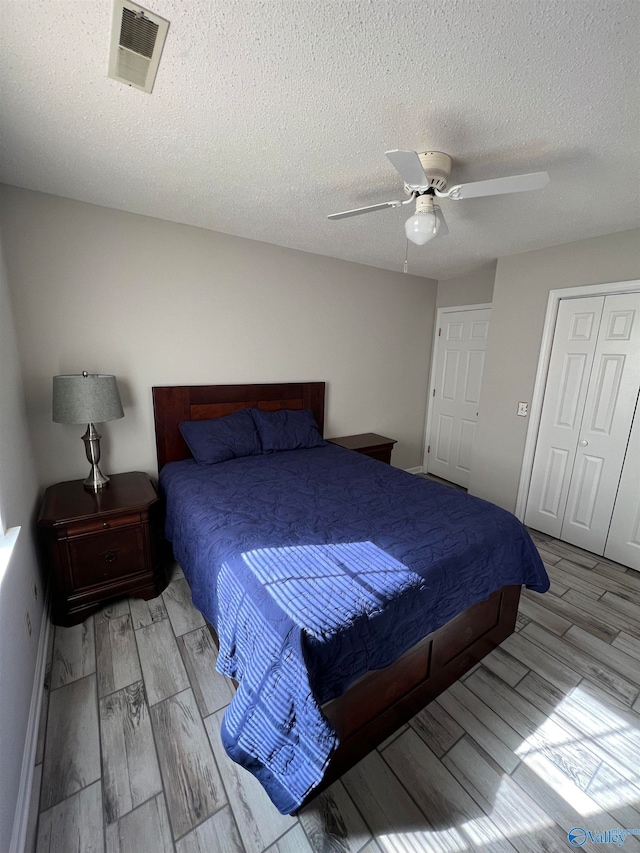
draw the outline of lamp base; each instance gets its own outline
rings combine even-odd
[[[91,470],[89,476],[83,481],[83,485],[86,490],[96,492],[108,485],[110,478],[101,472],[98,463],[100,459],[100,440],[102,436],[96,431],[93,423],[89,423],[86,431],[82,438],[85,444],[85,448],[88,461],[91,463]]]
[[[83,482],[83,486],[85,490],[96,492],[108,485],[110,478],[102,473],[98,465],[92,465],[91,471],[88,477]]]

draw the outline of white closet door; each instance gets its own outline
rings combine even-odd
[[[559,307],[552,351],[525,518],[525,524],[559,539],[561,533],[573,467],[604,303],[604,296],[561,300]]]
[[[437,345],[434,395],[432,399],[432,412],[427,471],[466,488],[469,483],[470,467],[477,420],[491,309],[443,312],[441,331]]]
[[[640,398],[639,398],[630,437],[607,540],[604,552],[605,557],[640,571]]]
[[[575,459],[565,514],[560,538],[597,554],[603,554],[630,434],[640,382],[640,294],[620,294],[606,297]]]

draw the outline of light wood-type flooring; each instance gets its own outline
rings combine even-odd
[[[214,671],[216,651],[200,614],[192,607],[187,583],[177,565],[168,589],[155,601],[121,600],[74,628],[56,628],[51,642],[32,799],[27,853],[295,853],[416,853],[420,851],[570,851],[567,833],[575,828],[594,833],[640,827],[640,574],[533,532],[553,584],[546,596],[524,591],[516,633],[482,663],[373,752],[296,817],[279,815],[253,777],[226,758],[219,740],[220,719],[233,694],[228,682]],[[621,849],[640,852],[640,834],[626,837]],[[587,839],[583,850],[620,849]]]

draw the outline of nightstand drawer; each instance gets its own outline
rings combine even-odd
[[[142,526],[137,526],[113,530],[69,540],[68,544],[71,573],[75,589],[106,583],[114,579],[136,574],[148,570],[145,561],[145,546]]]
[[[140,523],[140,513],[129,513],[112,517],[97,519],[93,519],[69,523],[66,530],[68,536],[76,536],[120,528]]]

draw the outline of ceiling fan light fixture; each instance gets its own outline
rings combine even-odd
[[[437,236],[440,225],[440,221],[436,215],[432,196],[423,195],[417,197],[415,214],[405,221],[405,231],[407,239],[420,246],[424,245],[436,236]]]

